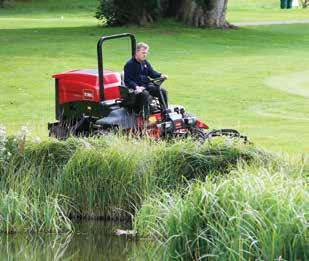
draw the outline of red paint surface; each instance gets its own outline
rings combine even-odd
[[[63,104],[68,102],[83,101],[89,101],[100,102],[99,87],[99,80],[97,70],[72,70],[63,72],[53,75],[54,79],[58,79],[59,93],[59,104]],[[120,93],[119,87],[121,83],[120,77],[119,73],[108,70],[104,70],[104,100],[117,99],[121,98]]]

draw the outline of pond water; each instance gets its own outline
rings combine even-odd
[[[82,222],[74,224],[75,232],[68,234],[46,234],[34,235],[17,233],[8,235],[1,235],[0,240],[0,260],[135,260],[139,259],[142,260],[143,251],[138,254],[141,248],[144,248],[146,242],[133,240],[122,236],[116,236],[114,231],[118,228],[124,229],[128,229],[128,226],[123,224],[107,222],[97,222]]]

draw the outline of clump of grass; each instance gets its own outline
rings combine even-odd
[[[197,146],[197,144],[191,141],[181,141],[174,144],[160,148],[156,156],[155,171],[161,188],[175,187],[182,183],[186,185],[189,180],[203,180],[208,176],[216,177],[228,174],[230,170],[234,168],[241,162],[248,164],[273,164],[275,157],[268,152],[252,146],[248,146],[241,144],[236,144],[233,146],[229,146],[221,143],[217,144],[204,144],[204,146]]]
[[[61,166],[65,165],[75,152],[79,146],[81,148],[81,144],[78,140],[70,139],[65,142],[52,139],[48,139],[39,143],[30,143],[25,152],[25,160],[33,161],[33,164],[39,165],[42,161],[48,167],[52,167],[52,168],[56,165]]]
[[[6,166],[5,165],[9,158],[10,158],[11,154],[8,150],[7,148],[8,140],[7,134],[5,126],[4,126],[0,124],[0,173],[4,170]]]
[[[58,181],[60,193],[72,198],[78,207],[79,213],[73,211],[72,216],[108,217],[115,218],[122,216],[120,209],[125,213],[133,213],[148,196],[160,189],[170,190],[185,186],[192,180],[203,179],[209,174],[224,172],[236,165],[239,160],[249,161],[254,159],[244,149],[220,146],[214,146],[207,151],[205,147],[201,148],[191,141],[182,141],[171,144],[163,142],[154,144],[150,141],[129,139],[125,137],[110,137],[102,148],[96,145],[96,140],[90,140],[91,146],[87,149],[81,149],[77,151],[68,163]]]
[[[141,237],[152,237],[160,240],[165,251],[166,258],[174,258],[182,260],[212,258],[223,260],[252,260],[256,259],[273,260],[280,257],[286,260],[307,260],[306,248],[308,209],[308,193],[301,171],[297,173],[289,173],[285,168],[274,172],[269,168],[247,167],[234,170],[229,176],[215,182],[210,179],[192,184],[185,192],[172,193],[163,193],[146,201],[137,215],[135,221],[135,227]]]
[[[73,199],[78,207],[79,213],[71,213],[73,216],[78,215],[90,217],[117,218],[121,218],[127,216],[128,212],[132,212],[134,206],[138,205],[141,199],[141,195],[150,190],[148,181],[149,175],[146,171],[151,169],[151,162],[148,158],[151,154],[151,149],[147,149],[144,142],[138,143],[128,141],[123,138],[118,138],[106,148],[98,148],[98,146],[94,146],[86,150],[84,149],[78,150],[68,163],[59,182],[59,193],[64,194]],[[96,142],[92,140],[93,146]]]
[[[71,221],[67,218],[64,212],[64,206],[68,204],[67,199],[56,196],[48,196],[43,200],[40,198],[31,198],[26,195],[10,190],[9,192],[0,192],[0,231],[5,233],[24,232],[38,232],[42,231],[47,232],[55,232],[72,231],[72,226]]]
[[[45,173],[54,173],[58,170],[62,168],[69,160],[78,148],[84,147],[84,143],[80,140],[76,139],[69,139],[66,141],[59,141],[55,139],[50,139],[39,142],[35,142],[31,140],[26,142],[25,139],[21,139],[15,136],[9,136],[7,142],[6,149],[10,154],[12,156],[8,162],[13,167],[21,167],[30,163],[32,166],[36,166],[41,167]]]
[[[192,141],[188,140],[171,143],[163,142],[155,142],[145,139],[140,140],[124,136],[111,135],[107,137],[82,139],[71,138],[65,141],[59,141],[52,139],[36,143],[29,138],[8,137],[3,143],[6,150],[12,154],[1,163],[0,174],[0,190],[7,191],[11,190],[20,192],[27,198],[35,198],[39,202],[44,202],[48,199],[66,197],[73,203],[64,209],[64,215],[74,217],[128,219],[138,210],[145,199],[151,195],[161,190],[172,191],[185,187],[196,180],[204,180],[208,177],[220,177],[226,174],[241,162],[249,163],[258,160],[264,161],[264,155],[252,147],[248,148],[244,146],[205,145],[201,147]],[[48,216],[46,216],[46,224],[52,224]]]

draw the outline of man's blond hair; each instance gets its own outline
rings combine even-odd
[[[149,49],[149,45],[143,42],[139,42],[136,47],[136,51],[138,51],[142,49],[144,49],[148,51]]]

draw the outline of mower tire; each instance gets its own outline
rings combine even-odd
[[[51,127],[49,131],[49,137],[53,137],[58,139],[60,140],[64,140],[68,138],[70,134],[69,128],[64,126],[60,124],[59,124]]]

